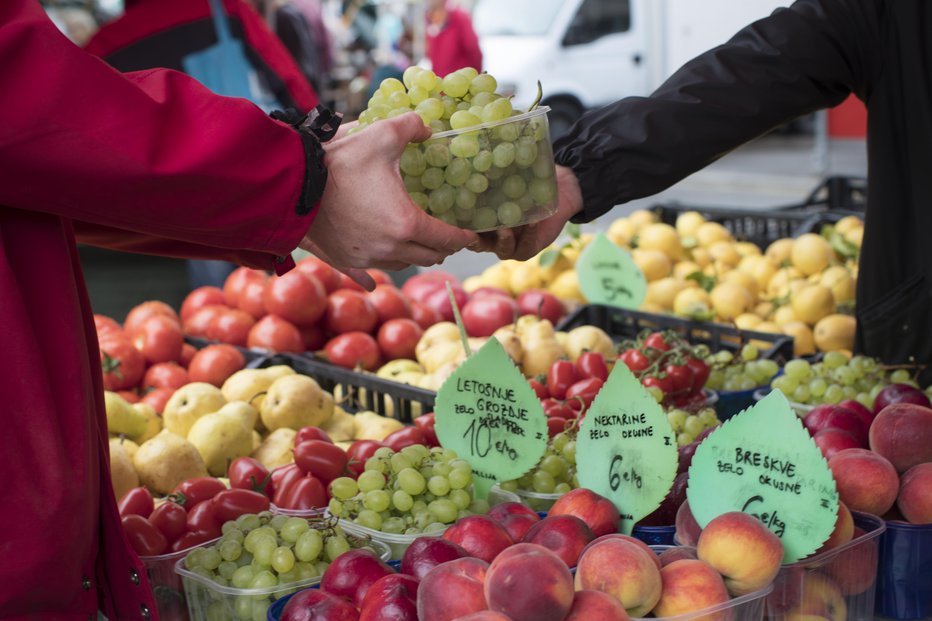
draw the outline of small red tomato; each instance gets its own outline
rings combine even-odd
[[[168,542],[163,534],[143,516],[133,514],[122,517],[122,525],[135,552],[140,556],[157,556],[163,554],[168,547]]]
[[[271,478],[274,489],[272,501],[276,506],[284,506],[282,500],[295,481],[306,476],[295,463],[291,463],[273,470],[271,474]]]
[[[661,351],[669,351],[670,345],[665,340],[663,334],[659,332],[651,333],[645,340],[644,343],[644,348],[650,348]]]
[[[299,479],[287,488],[283,496],[276,505],[286,509],[301,510],[326,507],[328,503],[326,490],[320,480],[310,475]]]
[[[183,507],[171,501],[168,501],[155,508],[149,518],[150,522],[160,530],[169,542],[174,542],[185,533],[187,526],[187,513]]]
[[[549,418],[559,418],[565,420],[570,420],[577,417],[577,413],[568,403],[561,403],[547,411],[546,414]]]
[[[435,447],[439,446],[439,441],[436,434],[435,425],[436,421],[435,417],[435,413],[432,412],[424,414],[414,419],[414,425],[421,430],[424,436],[426,446],[431,447]]]
[[[427,444],[423,431],[417,427],[412,426],[400,429],[388,435],[382,442],[396,453],[405,447],[417,444]]]
[[[372,336],[364,332],[357,331],[341,334],[328,341],[325,347],[326,358],[335,365],[350,369],[355,369],[359,367],[372,371],[376,370],[379,365],[381,353],[378,343]]]
[[[298,430],[294,442],[295,446],[307,440],[321,440],[333,444],[333,441],[327,433],[318,427],[308,426]]]
[[[139,515],[145,518],[149,517],[153,511],[154,505],[152,496],[148,489],[144,487],[137,487],[128,491],[120,500],[118,505],[120,516],[125,517],[128,515]]]
[[[547,387],[550,395],[554,398],[560,400],[565,399],[566,390],[579,379],[577,373],[575,365],[570,360],[558,360],[551,365],[548,371],[547,378]]]
[[[665,397],[671,394],[673,389],[672,383],[669,377],[660,378],[655,376],[642,378],[641,382],[644,387],[657,387],[662,391]]]
[[[638,350],[633,348],[631,348],[624,351],[618,358],[636,375],[646,369],[650,366],[650,360],[645,354]]]
[[[688,365],[685,364],[681,365],[669,364],[664,367],[664,370],[671,382],[672,386],[672,394],[678,395],[685,395],[691,393],[694,382],[694,373]]]
[[[551,396],[547,388],[544,384],[539,381],[535,379],[528,380],[530,385],[539,399],[546,399]]]
[[[548,435],[551,438],[567,429],[569,425],[567,420],[559,417],[551,417],[547,419]]]
[[[230,481],[230,486],[235,489],[244,489],[261,492],[271,499],[274,492],[270,474],[267,468],[254,458],[248,457],[239,457],[230,464],[228,471],[228,477]]]
[[[210,536],[208,533],[196,532],[185,532],[170,545],[169,552],[174,553],[179,552],[210,541],[215,538]]]
[[[247,489],[230,489],[217,494],[210,502],[215,520],[221,525],[227,521],[234,520],[244,514],[253,514],[268,510],[270,506],[270,500],[265,494]]]
[[[348,457],[344,450],[334,444],[319,440],[307,440],[295,446],[294,451],[294,462],[303,473],[312,475],[326,483],[345,474]]]
[[[700,359],[691,356],[686,358],[686,364],[693,372],[692,394],[697,394],[701,392],[705,385],[710,373],[710,368],[707,363]]]
[[[578,381],[571,386],[566,391],[566,399],[569,401],[581,401],[585,409],[589,408],[592,402],[604,384],[604,381],[596,377],[592,377]]]
[[[588,351],[581,354],[576,362],[576,366],[579,378],[597,378],[604,382],[608,377],[608,368],[603,355],[597,352]]]
[[[414,359],[416,347],[422,336],[424,331],[417,322],[408,318],[398,318],[389,320],[378,329],[377,341],[385,358],[389,360],[400,359]]]
[[[375,451],[385,446],[380,442],[369,440],[357,440],[351,445],[347,451],[348,462],[347,467],[353,477],[358,477],[364,470],[365,462],[374,455]]]
[[[198,477],[183,482],[176,487],[172,494],[175,498],[175,501],[182,505],[189,512],[195,507],[201,503],[214,497],[214,496],[227,488],[222,482],[215,478],[211,477]]]
[[[208,535],[211,540],[221,535],[221,524],[217,519],[213,510],[212,500],[211,502],[201,502],[189,511],[187,515],[187,527],[189,531],[201,533]]]

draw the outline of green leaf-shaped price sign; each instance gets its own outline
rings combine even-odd
[[[545,452],[548,436],[546,418],[539,400],[527,381],[495,338],[490,338],[484,346],[459,366],[440,388],[435,402],[436,432],[442,446],[452,449],[472,466],[475,495],[479,498],[486,498],[490,489],[496,482],[518,478],[536,465]]]
[[[700,526],[705,527],[712,519],[725,512],[742,511],[758,517],[767,527],[781,538],[785,550],[784,563],[792,563],[811,554],[825,542],[833,531],[838,509],[838,496],[834,479],[826,461],[780,391],[772,391],[768,396],[725,423],[702,442],[696,451],[690,468],[687,495],[690,508]]]
[[[616,245],[603,234],[599,232],[593,239],[580,256],[576,269],[578,275],[580,290],[590,303],[605,304],[630,309],[637,309],[644,300],[647,290],[647,283],[643,274],[634,262],[629,252]]]
[[[589,409],[578,432],[576,456],[578,477],[580,485],[610,499],[620,511],[622,532],[630,534],[634,524],[655,510],[671,489],[677,472],[678,454],[674,433],[661,407],[623,363],[617,363]]]

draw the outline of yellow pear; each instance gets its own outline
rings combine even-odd
[[[209,473],[214,476],[222,476],[226,474],[228,464],[236,458],[250,455],[253,448],[252,427],[247,427],[241,410],[235,412],[228,407],[235,404],[229,404],[217,412],[208,414],[199,418],[192,426],[186,438],[199,452]],[[252,407],[242,402],[238,402],[249,408]]]
[[[814,327],[813,334],[816,347],[821,351],[825,352],[839,350],[853,350],[856,330],[856,320],[852,316],[840,314],[831,314],[819,320]]]
[[[535,263],[528,262],[517,265],[513,268],[509,276],[509,289],[513,295],[519,295],[529,290],[542,288],[544,284],[544,280],[540,270]]]
[[[243,369],[233,374],[226,380],[221,388],[222,393],[227,402],[242,401],[249,403],[255,407],[260,409],[264,394],[274,381],[283,376],[296,374],[294,370],[286,365],[276,365],[262,369]]]
[[[449,322],[438,322],[424,331],[416,347],[416,357],[420,358],[421,353],[431,348],[438,343],[443,342],[456,342],[460,340],[460,333],[455,323]]]
[[[585,303],[586,300],[579,287],[578,276],[575,270],[569,270],[560,274],[548,287],[548,291],[552,293],[565,302],[572,302]]]
[[[197,382],[188,384],[176,390],[165,406],[163,412],[163,428],[184,438],[196,420],[205,414],[216,412],[227,402],[219,388],[204,382]]]
[[[505,326],[496,330],[492,336],[497,339],[505,351],[516,364],[520,364],[523,356],[523,349],[521,341],[515,329],[510,326]]]
[[[158,434],[162,427],[162,419],[151,405],[139,402],[131,405],[132,407],[144,416],[146,421],[146,430],[141,434],[131,438],[136,444],[141,444]]]
[[[481,287],[486,286],[481,276],[477,275],[467,277],[467,278],[463,280],[462,287],[468,294],[473,292]]]
[[[139,486],[139,478],[131,459],[128,455],[125,448],[119,438],[111,438],[109,444],[111,482],[115,498],[119,500],[130,490]]]
[[[811,329],[804,323],[800,321],[792,321],[781,326],[783,333],[793,337],[794,339],[794,356],[798,357],[802,356],[813,355],[816,351],[814,337]]]
[[[485,286],[490,286],[502,289],[511,293],[510,284],[510,278],[511,264],[507,262],[500,262],[485,269],[481,274],[482,281]]]
[[[545,253],[538,254],[532,261],[537,265],[542,280],[545,284],[551,282],[561,273],[573,267],[573,262],[564,249],[557,249],[551,246],[547,250],[547,256],[550,261],[547,266],[541,266],[541,260]],[[556,259],[554,260],[552,253],[556,253]]]
[[[235,401],[226,404],[217,411],[219,413],[232,415],[240,419],[245,427],[251,430],[255,428],[259,418],[259,414],[258,409],[248,403],[241,401]]]
[[[822,318],[834,312],[835,302],[831,289],[819,284],[804,286],[793,295],[791,302],[794,313],[798,319],[809,325],[814,325]]]
[[[541,374],[545,374],[552,364],[566,355],[566,351],[554,335],[549,338],[535,338],[527,340],[522,344],[523,352],[521,364],[522,373],[528,377],[534,377]]]
[[[257,449],[251,455],[269,470],[294,462],[293,452],[295,438],[298,432],[293,429],[283,427],[271,432]]]
[[[207,469],[200,454],[193,444],[183,437],[167,430],[163,431],[140,446],[136,453],[133,462],[141,482],[154,493],[168,494],[180,483],[191,478],[207,476]]]
[[[567,337],[566,352],[570,359],[575,362],[586,351],[598,352],[608,359],[614,359],[614,344],[610,336],[601,328],[594,326],[580,326],[569,331]]]
[[[353,415],[347,412],[341,406],[335,406],[333,415],[329,421],[320,427],[324,431],[327,433],[334,442],[351,440],[355,439],[355,419]]]
[[[278,378],[270,387],[260,409],[261,421],[268,430],[273,431],[285,427],[296,430],[306,426],[318,426],[328,421],[332,415],[334,406],[333,397],[321,388],[312,377],[296,374]]]
[[[105,391],[105,405],[108,430],[110,434],[131,437],[141,436],[146,431],[148,423],[144,414],[138,410],[134,409],[131,404],[115,392]]]
[[[252,430],[252,449],[249,454],[251,454],[255,451],[261,446],[262,442],[262,437],[257,430]]]
[[[131,440],[124,438],[117,438],[121,443],[131,461],[134,459],[135,455],[139,448],[139,444]]]
[[[371,411],[363,411],[354,414],[355,430],[354,435],[356,439],[363,440],[372,440],[381,441],[393,432],[404,428],[404,424],[395,419],[385,417]]]

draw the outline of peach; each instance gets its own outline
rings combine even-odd
[[[694,612],[729,601],[729,594],[721,575],[711,566],[700,560],[680,560],[665,566],[660,572],[662,583],[662,595],[653,610],[654,617],[669,617]]]
[[[780,539],[755,517],[741,512],[729,512],[718,516],[709,522],[701,534],[697,546],[697,556],[722,574],[729,592],[734,596],[744,595],[764,588],[772,582],[780,569],[784,553]]]
[[[629,616],[617,599],[603,592],[591,590],[577,591],[573,604],[565,621],[629,621]]]
[[[680,545],[689,546],[695,546],[702,530],[692,513],[687,500],[680,507],[677,512],[675,523],[676,528],[675,535],[676,539]]]
[[[651,558],[655,560],[658,570],[661,568],[661,564],[659,556],[652,550],[648,544],[641,540],[631,536],[618,533],[611,533],[613,534],[604,535],[595,540],[585,547],[591,547],[594,543],[608,539],[616,539],[626,541],[638,546],[648,554]]]
[[[897,507],[906,520],[914,524],[932,524],[932,462],[913,466],[903,475],[897,501]]]
[[[842,594],[832,580],[818,573],[809,572],[804,576],[800,603],[789,611],[786,617],[787,621],[809,621],[816,619],[834,621],[844,621],[847,617],[847,605]]]
[[[484,591],[484,584],[489,567],[488,563],[476,558],[461,558],[444,563],[434,568],[421,580],[417,594],[417,613],[419,621],[451,621],[460,617],[487,609]]]
[[[614,538],[594,541],[584,552],[577,563],[575,582],[576,590],[598,590],[613,596],[620,602],[630,616],[635,617],[645,616],[660,600],[662,584],[660,574],[652,554],[645,553],[642,548],[630,542]]]
[[[854,523],[850,512],[843,502],[839,501],[838,506],[838,511],[834,529],[829,537],[814,554],[818,554],[844,544],[851,540],[854,534]]]
[[[514,621],[509,617],[503,613],[487,610],[474,613],[455,619],[454,621]]]
[[[552,551],[565,562],[568,567],[575,567],[578,560],[583,550],[594,538],[591,530],[580,518],[570,515],[549,516],[535,524],[526,534],[523,541],[540,545]]]
[[[866,591],[875,582],[878,566],[878,542],[874,540],[855,544],[833,556],[830,562],[823,570],[828,577],[832,578],[842,595],[849,596],[857,595]],[[866,533],[859,528],[854,528],[855,537],[860,537]]]
[[[583,520],[597,537],[607,534],[617,532],[620,519],[619,511],[611,501],[585,488],[579,488],[570,491],[559,498],[550,509],[549,516],[565,514],[573,515]]]
[[[563,621],[573,604],[574,594],[573,577],[563,560],[545,547],[530,543],[520,543],[511,547],[496,558],[489,568],[484,587],[485,596],[490,610],[504,613],[515,621]]]
[[[865,449],[846,449],[833,456],[827,463],[834,476],[840,500],[851,510],[878,515],[883,515],[894,505],[899,487],[897,472],[889,461],[881,455]]]
[[[680,560],[697,560],[695,548],[683,546],[676,546],[663,551],[657,558],[660,563],[661,568],[674,562]]]
[[[870,428],[869,435],[870,448],[890,461],[898,473],[902,473],[919,464],[932,461],[932,409],[910,403],[898,403],[885,407],[875,418]]]
[[[500,552],[514,543],[511,537],[502,525],[485,515],[473,515],[459,520],[444,532],[443,538],[459,545],[471,555],[484,561],[490,563]]]
[[[770,618],[783,616],[791,609],[797,606],[801,601],[806,570],[799,566],[789,566],[783,568],[775,579],[773,591],[766,598],[766,609],[765,616]]]

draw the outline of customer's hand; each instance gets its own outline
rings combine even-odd
[[[571,168],[556,166],[556,177],[558,188],[558,206],[555,214],[544,220],[514,229],[502,229],[481,235],[480,241],[469,248],[478,252],[493,252],[501,259],[515,259],[521,261],[530,259],[554,241],[562,231],[567,221],[582,209],[582,196],[578,181]]]
[[[426,214],[409,198],[399,171],[399,159],[407,143],[424,141],[432,134],[417,114],[411,113],[374,124],[363,131],[324,144],[328,180],[317,215],[300,246],[348,274],[365,287],[371,288],[375,285],[362,270],[366,268],[402,269],[410,265],[429,266],[442,262],[449,255],[478,242],[476,233],[449,225]]]

